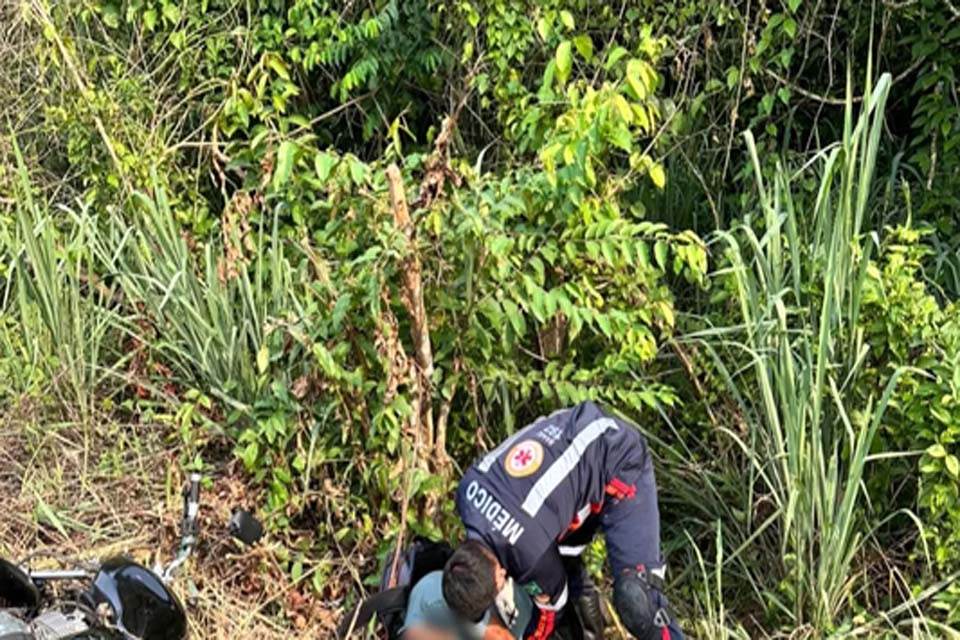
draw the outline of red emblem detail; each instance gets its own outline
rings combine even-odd
[[[530,451],[523,449],[525,450],[520,450],[515,454],[514,459],[518,466],[522,467],[525,466],[531,462],[534,456]]]
[[[542,445],[538,442],[531,440],[526,440],[513,447],[508,453],[505,459],[505,466],[507,473],[513,477],[526,477],[535,473],[540,467],[543,462],[544,454]]]

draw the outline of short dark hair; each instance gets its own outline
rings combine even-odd
[[[481,620],[486,612],[493,604],[497,595],[496,578],[497,562],[491,551],[481,542],[474,540],[467,540],[460,545],[445,564],[442,580],[442,591],[444,599],[452,611],[468,621],[477,622]]]

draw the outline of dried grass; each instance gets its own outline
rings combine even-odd
[[[181,473],[163,436],[165,430],[155,426],[109,424],[97,429],[87,463],[80,428],[70,424],[39,424],[0,414],[0,555],[17,560],[33,555],[33,566],[51,566],[43,554],[60,554],[86,560],[124,554],[148,566],[170,559],[177,544]],[[288,542],[266,537],[255,549],[245,549],[226,535],[226,523],[234,507],[256,505],[258,495],[228,469],[203,496],[201,516],[201,541],[186,570],[177,577],[173,587],[187,608],[192,640],[287,639],[293,635],[318,638],[330,637],[340,614],[339,599],[330,604],[305,595],[301,586],[292,584],[280,561]],[[343,592],[340,586],[330,592]]]

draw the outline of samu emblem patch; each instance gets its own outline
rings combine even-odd
[[[520,478],[529,476],[536,472],[542,465],[544,457],[544,451],[542,445],[538,442],[534,440],[526,440],[514,446],[508,453],[504,462],[506,472],[513,477]]]

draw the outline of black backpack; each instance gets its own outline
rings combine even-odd
[[[363,600],[358,606],[347,612],[337,630],[337,639],[344,640],[352,632],[364,630],[375,616],[385,632],[387,640],[399,640],[410,592],[420,579],[429,573],[443,569],[453,550],[446,542],[432,540],[418,535],[401,554],[397,567],[397,574],[394,587],[390,587],[395,550],[388,554],[381,577],[379,591]]]

